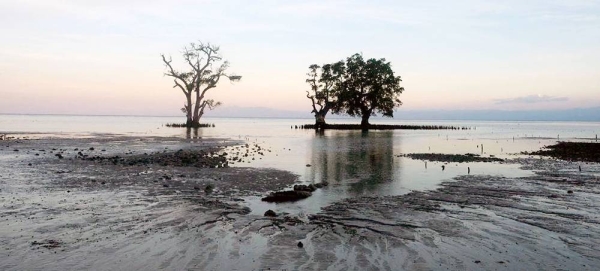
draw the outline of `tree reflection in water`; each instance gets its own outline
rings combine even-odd
[[[190,139],[194,140],[197,139],[201,139],[201,135],[202,135],[200,131],[201,128],[192,128],[188,127],[187,129],[186,127],[186,139]]]
[[[394,172],[398,165],[394,165],[394,131],[329,131],[325,133],[317,133],[312,142],[312,152],[311,156],[312,166],[308,178],[311,182],[316,183],[325,181],[334,184],[344,184],[349,187],[348,192],[355,194],[369,194],[379,189],[379,184],[391,182],[394,178]]]

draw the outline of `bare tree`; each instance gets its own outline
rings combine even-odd
[[[184,94],[186,98],[186,102],[181,110],[186,116],[186,127],[200,127],[200,119],[208,107],[209,111],[222,104],[211,99],[206,99],[206,94],[208,90],[216,87],[219,82],[221,77],[225,77],[232,82],[239,81],[241,76],[225,73],[229,66],[228,61],[223,61],[222,57],[219,53],[219,47],[208,43],[205,44],[201,42],[199,44],[191,43],[189,47],[184,47],[182,54],[187,66],[189,66],[187,71],[178,71],[173,68],[172,60],[171,56],[167,59],[164,54],[160,54],[167,69],[165,75],[173,78],[175,84],[172,88],[179,88]]]

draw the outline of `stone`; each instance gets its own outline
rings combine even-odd
[[[316,185],[311,184],[309,185],[294,185],[293,189],[295,190],[293,191],[302,191],[313,192],[318,188],[314,186]]]
[[[297,201],[309,197],[313,194],[312,193],[307,191],[278,191],[280,192],[276,192],[272,193],[266,197],[262,198],[262,201],[269,202],[290,202]]]
[[[270,210],[267,210],[264,214],[265,217],[276,217],[277,215],[273,210],[269,209]]]

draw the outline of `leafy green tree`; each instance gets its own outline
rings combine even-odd
[[[241,76],[225,73],[229,66],[229,62],[223,61],[222,57],[219,53],[219,47],[214,45],[201,43],[197,44],[191,43],[189,47],[184,47],[182,54],[185,62],[188,67],[186,71],[178,71],[174,69],[171,58],[167,59],[164,54],[161,57],[167,69],[165,75],[173,78],[175,84],[173,88],[179,88],[184,94],[186,98],[182,111],[186,116],[186,127],[200,127],[200,119],[203,115],[206,108],[211,110],[222,104],[206,97],[207,91],[216,87],[222,77],[226,78],[233,82],[241,80]]]
[[[405,90],[400,86],[401,76],[395,76],[390,63],[383,58],[379,59],[372,58],[365,61],[361,54],[356,54],[346,59],[345,68],[344,79],[339,91],[338,102],[337,109],[351,116],[362,116],[361,126],[368,129],[369,123],[369,118],[379,113],[387,117],[393,117],[394,108],[403,105],[398,96]]]
[[[311,100],[312,107],[315,118],[315,124],[316,128],[321,128],[326,124],[325,119],[326,116],[330,110],[338,111],[338,96],[340,88],[343,83],[344,73],[345,68],[343,60],[332,64],[325,64],[321,66],[314,64],[309,66],[308,79],[305,80],[311,86],[311,91],[307,91],[307,98]]]

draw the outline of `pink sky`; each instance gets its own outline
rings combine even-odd
[[[181,1],[180,5],[164,1],[137,3],[46,0],[48,1],[0,2],[0,113],[179,115],[184,95],[172,88],[172,80],[163,76],[164,69],[160,57],[160,53],[171,54],[177,62],[182,46],[199,39],[221,45],[223,56],[231,62],[231,71],[243,76],[242,82],[232,84],[225,82],[210,93],[210,98],[222,101],[226,106],[271,108],[298,111],[308,110],[309,102],[304,95],[308,85],[304,82],[308,66],[336,61],[360,51],[366,57],[384,57],[391,61],[397,74],[402,76],[406,91],[401,97],[404,109],[557,109],[600,106],[600,32],[599,5],[588,1],[527,1],[469,1],[452,5],[443,1],[426,4],[392,1],[378,1],[377,5],[367,1],[330,2],[308,1],[301,4],[258,2],[250,6],[244,1],[191,2]],[[199,10],[206,10],[206,18],[200,19],[193,16]]]

